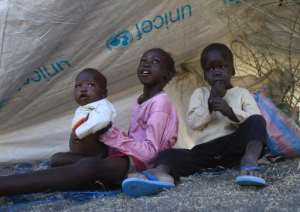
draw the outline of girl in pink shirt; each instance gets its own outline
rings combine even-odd
[[[119,187],[122,181],[127,175],[131,168],[141,171],[147,168],[151,167],[151,162],[157,157],[158,153],[172,147],[177,141],[178,121],[175,109],[168,96],[163,90],[164,86],[170,81],[175,74],[175,68],[173,59],[168,53],[160,48],[151,49],[144,53],[140,61],[137,72],[137,76],[144,87],[142,95],[138,99],[136,104],[132,112],[132,116],[130,126],[128,133],[123,132],[113,127],[101,136],[100,140],[109,147],[109,152],[108,157],[104,158],[101,156],[89,156],[75,160],[68,164],[30,173],[10,176],[4,176],[0,177],[0,195],[5,195],[21,193],[31,193],[35,192],[71,190],[96,188],[103,185],[107,188],[112,188]]]

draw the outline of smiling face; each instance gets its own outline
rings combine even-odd
[[[161,85],[162,87],[167,83],[169,79],[168,76],[168,72],[166,59],[166,55],[164,55],[161,51],[157,49],[153,49],[146,52],[142,57],[139,64],[137,72],[138,77],[141,83],[146,86],[157,85]]]
[[[101,99],[105,98],[107,93],[106,86],[105,77],[103,80],[102,77],[97,77],[97,73],[87,72],[88,71],[83,71],[79,73],[79,74],[76,78],[75,83],[74,94],[75,100],[78,104],[82,106]]]
[[[231,87],[231,83],[230,81],[233,74],[233,63],[225,56],[219,51],[217,50],[212,50],[207,52],[205,57],[205,61],[202,68],[203,68],[204,72],[204,78],[212,87],[216,82],[220,82],[224,83],[227,89]]]

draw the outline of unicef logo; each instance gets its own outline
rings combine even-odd
[[[131,30],[126,29],[113,34],[107,39],[106,43],[106,47],[111,50],[114,49],[126,48],[134,41],[140,41],[145,35],[158,30],[164,29],[168,29],[171,25],[184,20],[192,16],[192,5],[188,4],[176,8],[176,10],[172,11],[166,11],[159,15],[157,15],[151,18],[144,19],[138,22],[131,26]],[[228,1],[242,1],[240,0],[225,0]],[[296,1],[300,1],[300,0],[293,0]]]
[[[133,38],[130,32],[126,30],[125,31],[121,31],[123,32],[113,34],[107,41],[106,44],[107,48],[111,49],[125,47],[129,46],[133,39]]]

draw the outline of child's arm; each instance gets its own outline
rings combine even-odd
[[[102,139],[105,144],[111,147],[113,147],[126,154],[133,156],[144,163],[148,163],[156,157],[158,153],[168,148],[170,148],[175,144],[177,139],[178,123],[176,113],[171,111],[171,106],[169,102],[165,102],[165,104],[160,102],[152,108],[153,112],[152,111],[146,123],[139,122],[139,127],[144,128],[145,132],[145,137],[140,140],[137,138],[130,137],[124,133],[120,133],[117,129],[113,129],[107,133],[103,135]],[[163,110],[158,111],[161,107]]]
[[[228,104],[222,97],[213,97],[209,99],[209,104],[211,105],[212,111],[220,111],[223,115],[228,117],[231,121],[235,122],[239,122],[239,120],[233,111],[233,110]]]
[[[189,126],[193,129],[201,129],[205,127],[211,120],[211,113],[209,109],[208,101],[209,91],[206,91],[205,88],[200,88],[195,90],[190,99],[189,110],[188,108],[187,117],[187,122]]]
[[[241,88],[240,92],[242,92],[240,101],[236,101],[239,103],[236,105],[229,106],[227,102],[223,99],[219,97],[213,98],[213,110],[220,111],[223,115],[228,117],[231,122],[236,123],[241,123],[250,116],[256,114],[260,114],[260,111],[254,99],[254,98],[247,89],[243,89]]]
[[[83,123],[75,130],[76,135],[80,140],[88,135],[93,134],[102,129],[106,127],[110,124],[116,113],[115,110],[112,105],[105,103],[107,102],[102,102],[97,108],[93,110],[89,113],[87,121]]]
[[[239,121],[239,123],[241,123],[249,117],[249,116],[257,114],[260,115],[261,113],[253,96],[247,89],[243,88],[241,88],[241,93],[242,91],[241,98],[241,105],[234,105],[233,104],[232,109],[235,115]]]
[[[69,142],[72,143],[76,143],[80,142],[80,139],[76,136],[75,131],[76,130],[72,130],[71,134],[70,135]]]

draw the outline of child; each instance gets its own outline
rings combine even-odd
[[[62,153],[58,153],[52,156],[51,161],[51,165],[52,167],[64,165],[76,162],[83,157],[96,155],[106,157],[107,155],[107,146],[101,142],[99,142],[99,135],[103,133],[108,127],[116,116],[116,112],[113,105],[106,99],[107,96],[106,79],[102,74],[95,69],[88,68],[81,71],[77,76],[75,80],[74,96],[75,100],[80,106],[76,109],[72,124],[72,132],[70,136],[69,147],[70,145],[70,152]]]
[[[98,155],[89,156],[79,159],[75,162],[45,170],[36,171],[32,173],[0,177],[0,195],[49,191],[87,189],[101,184],[108,188],[113,188],[119,185],[132,167],[141,170],[151,167],[150,161],[157,157],[158,153],[171,147],[175,144],[177,137],[178,121],[175,109],[168,96],[163,90],[164,86],[171,80],[175,73],[175,68],[173,59],[168,53],[161,49],[152,49],[143,54],[138,69],[137,74],[139,79],[144,86],[143,93],[139,98],[132,112],[132,117],[128,134],[121,131],[115,128],[111,128],[103,134],[101,140],[105,144],[116,151],[109,151],[109,156],[105,158]],[[81,144],[85,141],[79,141]]]
[[[265,121],[261,115],[254,99],[247,89],[237,87],[233,87],[230,80],[235,73],[233,60],[233,56],[229,48],[223,44],[217,43],[212,43],[203,50],[201,57],[201,63],[204,73],[204,79],[208,82],[209,86],[196,89],[191,97],[187,117],[188,123],[191,128],[198,132],[198,138],[197,145],[191,149],[172,149],[162,152],[156,160],[156,168],[147,171],[147,174],[156,176],[162,182],[170,175],[177,179],[181,176],[187,176],[207,168],[214,168],[218,166],[229,167],[240,165],[241,175],[236,178],[236,182],[240,185],[252,185],[261,186],[266,184],[265,180],[258,176],[259,167],[257,165],[257,160],[260,156],[266,139],[266,125]],[[157,182],[154,183],[148,180],[141,186],[132,187],[127,189],[127,193],[138,196],[152,194],[166,188],[163,186],[157,186]],[[128,183],[123,183],[123,186],[129,187],[135,184],[134,180],[127,179]]]

